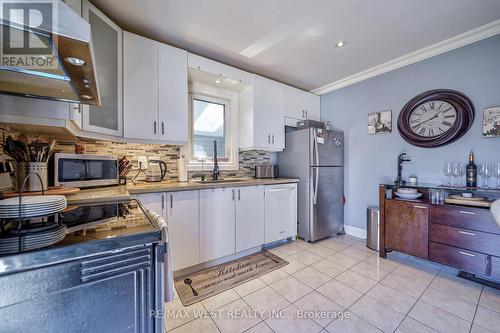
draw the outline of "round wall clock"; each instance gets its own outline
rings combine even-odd
[[[444,89],[437,89],[425,92],[416,96],[407,103],[400,112],[398,119],[398,129],[404,140],[413,145],[427,148],[443,146],[459,139],[470,129],[473,123],[475,111],[474,106],[470,99],[465,95],[457,91]]]

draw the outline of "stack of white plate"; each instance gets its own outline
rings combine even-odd
[[[416,199],[422,196],[423,194],[418,192],[417,189],[409,188],[400,188],[394,193],[399,197],[405,199]]]
[[[36,229],[28,230],[30,231],[12,232],[4,237],[0,238],[0,255],[12,253],[16,253],[41,248],[46,247],[57,243],[64,239],[66,232],[66,226],[63,224],[59,224],[53,223],[53,224]]]
[[[64,210],[67,206],[66,197],[63,195],[38,195],[36,196],[28,196],[22,198],[21,208],[22,218],[29,218],[54,214]],[[15,219],[19,218],[19,197],[15,197],[2,200],[0,200],[0,219]]]

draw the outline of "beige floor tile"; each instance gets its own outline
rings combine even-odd
[[[474,320],[474,324],[491,331],[496,333],[500,332],[500,313],[490,310],[481,306],[478,306],[476,314]]]
[[[350,316],[345,318],[341,320],[335,320],[326,327],[326,330],[331,333],[378,333],[383,332],[371,324],[362,319],[355,315],[356,314],[351,313]]]
[[[401,322],[403,321],[405,314],[396,311],[379,303],[374,299],[368,296],[364,296],[354,304],[349,310],[378,328],[385,332],[394,332]]]
[[[347,270],[347,268],[331,261],[326,259],[323,259],[311,265],[311,267],[333,278],[334,277]]]
[[[252,309],[241,299],[219,308],[217,315],[214,318],[215,323],[222,333],[238,333],[243,332],[262,321]]]
[[[488,330],[475,324],[473,324],[471,329],[470,332],[471,333],[493,333],[493,331]]]
[[[266,286],[266,284],[259,278],[257,278],[252,280],[241,285],[237,286],[233,288],[238,294],[241,297],[243,297]]]
[[[291,276],[290,276],[269,285],[272,288],[287,300],[292,303],[296,301],[311,292],[313,289]]]
[[[398,262],[394,260],[381,258],[378,254],[366,258],[364,261],[365,262],[369,264],[373,265],[387,271],[391,271],[395,269],[396,267],[400,265],[400,262]]]
[[[289,243],[282,246],[278,247],[277,246],[277,250],[289,256],[297,253],[304,250],[300,247],[295,244],[291,243]]]
[[[316,243],[317,244],[328,248],[335,251],[340,251],[350,246],[346,244],[337,240],[334,238],[329,238],[324,240],[323,240]]]
[[[456,296],[452,294],[443,293],[435,288],[428,288],[421,297],[420,299],[441,309],[451,313],[460,317],[468,321],[472,321],[476,310],[476,304],[470,302]]]
[[[173,330],[168,332],[177,333],[220,333],[217,327],[211,318],[198,318]]]
[[[305,265],[310,265],[322,259],[322,257],[307,251],[302,251],[288,257],[289,259],[298,261]]]
[[[351,246],[339,252],[342,253],[343,253],[351,257],[355,258],[359,260],[363,260],[373,254],[371,253],[366,252],[363,250],[358,249],[360,248],[353,246]]]
[[[393,273],[391,273],[380,282],[387,286],[397,290],[413,297],[417,298],[421,296],[427,287],[427,285],[410,280]]]
[[[284,259],[289,256],[283,252],[279,250],[279,247],[275,248],[269,249],[267,251],[274,254],[279,257],[283,259]]]
[[[386,276],[390,273],[390,272],[383,269],[374,265],[372,265],[364,261],[362,261],[351,267],[350,270],[352,270],[373,280],[380,281]]]
[[[165,304],[165,319],[164,319],[166,330],[171,330],[195,319],[203,315],[204,308],[201,302],[199,302],[187,307],[183,306],[179,298],[171,302]]]
[[[356,290],[334,279],[332,279],[316,290],[333,301],[341,305],[342,307],[347,308],[356,302],[363,294]]]
[[[466,300],[473,303],[477,304],[479,300],[483,286],[477,283],[457,277],[457,276],[445,274],[440,274],[433,280],[429,288],[434,288],[443,293],[453,295]]]
[[[247,333],[273,333],[273,332],[265,322],[262,322],[257,325],[246,331],[244,332]]]
[[[500,290],[485,286],[483,290],[480,298],[479,305],[480,305],[489,309],[500,313]]]
[[[319,256],[323,258],[327,257],[334,254],[336,252],[335,251],[327,247],[323,246],[319,244],[316,244],[307,249],[307,251]]]
[[[292,305],[283,311],[283,316],[287,318],[275,317],[267,318],[266,322],[273,331],[277,333],[288,333],[292,332],[297,333],[316,333],[321,331],[322,327],[312,320],[308,318],[304,318],[299,315],[299,310]]]
[[[301,239],[298,239],[292,242],[292,244],[294,244],[303,249],[308,249],[314,245],[313,243],[307,242]]]
[[[437,273],[433,273],[422,270],[406,264],[402,264],[395,269],[391,272],[403,277],[426,285],[430,284],[435,277]]]
[[[399,291],[395,289],[389,287],[382,284],[378,284],[373,288],[366,294],[379,302],[399,312],[406,314],[408,313],[417,300],[417,298],[410,296]]]
[[[271,284],[272,283],[288,276],[288,275],[290,275],[283,270],[281,269],[277,269],[260,277],[261,280],[267,284]]]
[[[396,333],[435,333],[438,332],[429,327],[409,317],[406,317],[400,325],[396,331]]]
[[[284,272],[288,274],[292,274],[296,272],[301,269],[305,268],[307,266],[295,259],[289,258],[287,258],[287,260],[289,264],[281,268]]]
[[[368,254],[373,255],[378,254],[378,252],[369,248],[366,246],[366,242],[359,242],[352,245],[351,246],[351,247],[356,249],[362,252],[364,252]]]
[[[365,293],[377,284],[377,281],[373,280],[362,275],[352,270],[348,270],[335,277],[335,279],[361,292],[361,293]]]
[[[325,327],[332,321],[342,316],[344,308],[338,304],[330,300],[330,299],[315,291],[314,291],[309,294],[295,302],[294,305],[297,308],[307,313],[308,317],[313,320],[321,326]]]
[[[344,235],[337,235],[332,238],[335,239],[336,239],[344,243],[349,245],[353,245],[359,243],[363,243],[363,244],[367,241],[364,239],[352,236],[346,234]]]
[[[322,273],[310,267],[307,267],[301,270],[300,270],[292,275],[294,277],[298,280],[302,282],[312,288],[315,289],[319,287],[331,279],[328,275]]]
[[[265,287],[253,293],[248,295],[243,298],[246,303],[254,310],[258,311],[258,315],[263,319],[265,319],[271,316],[274,311],[278,312],[291,304],[289,302],[270,287]]]
[[[360,260],[352,257],[342,252],[338,252],[333,255],[328,257],[327,259],[331,261],[347,268],[350,268],[362,260]]]
[[[416,257],[412,256],[411,256],[406,260],[405,264],[426,272],[433,274],[438,274],[444,266],[434,262]]]
[[[221,307],[222,306],[232,302],[240,298],[240,297],[232,288],[221,293],[208,298],[202,301],[203,304],[207,310],[211,311]]]
[[[465,333],[469,332],[471,323],[459,317],[434,306],[423,301],[419,300],[409,313],[408,316],[440,332],[444,332]]]

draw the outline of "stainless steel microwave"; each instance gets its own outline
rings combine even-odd
[[[54,156],[54,186],[77,187],[89,187],[115,185],[119,184],[118,160],[117,157],[79,154],[57,153]]]

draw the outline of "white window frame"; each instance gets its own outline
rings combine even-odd
[[[209,160],[203,162],[193,158],[193,103],[194,99],[202,100],[225,105],[224,112],[224,122],[225,148],[229,155],[228,161],[219,161],[219,170],[232,171],[239,170],[238,137],[239,122],[238,111],[239,101],[238,94],[228,91],[211,87],[208,90],[204,84],[192,83],[189,98],[189,132],[187,152],[187,167],[188,171],[210,171],[213,167],[213,161]]]

